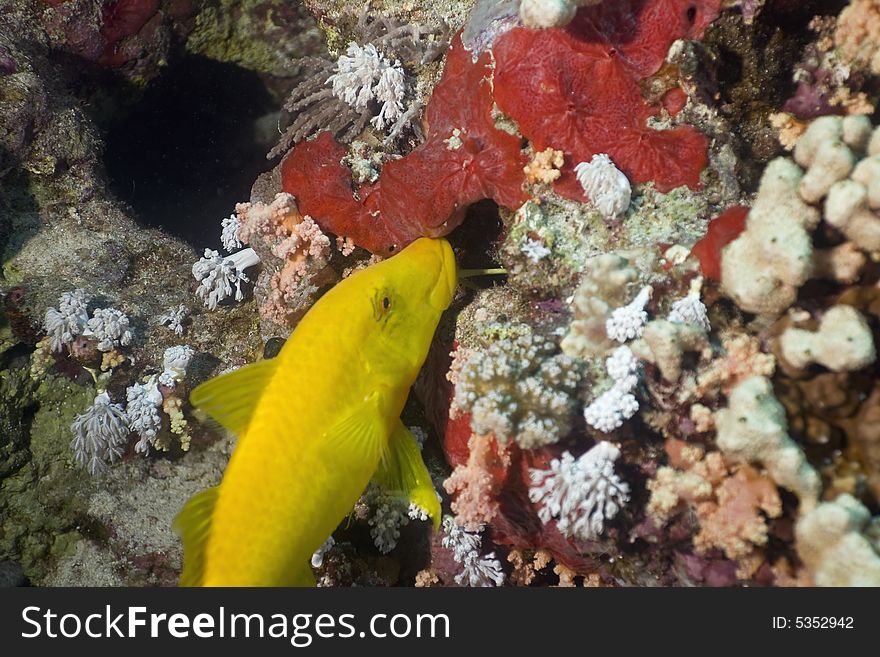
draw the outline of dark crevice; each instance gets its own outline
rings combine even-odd
[[[265,158],[267,143],[258,137],[258,120],[279,109],[256,73],[234,65],[190,55],[180,59],[148,87],[122,120],[109,127],[106,136],[105,164],[113,193],[131,206],[137,219],[145,226],[158,227],[198,248],[219,248],[220,220],[233,212],[235,203],[248,200],[252,181],[269,166]]]

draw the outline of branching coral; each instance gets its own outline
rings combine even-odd
[[[126,346],[131,342],[132,336],[129,326],[129,319],[125,314],[114,308],[96,309],[83,332],[84,336],[91,337],[97,340],[97,348],[103,352],[108,352],[119,346]]]
[[[113,463],[121,457],[129,434],[128,419],[125,412],[119,404],[112,403],[109,396],[105,391],[96,396],[94,403],[85,413],[78,415],[71,426],[74,437],[71,443],[71,448],[78,463],[87,468],[93,476],[106,470],[107,462]]]
[[[581,162],[575,168],[576,177],[590,201],[606,218],[611,219],[625,213],[630,204],[631,196],[631,187],[628,179],[614,164],[606,154],[597,154],[588,162]]]
[[[619,510],[629,501],[629,486],[619,478],[614,469],[614,464],[620,455],[619,449],[610,443],[602,441],[576,459],[568,452],[564,452],[560,458],[552,461],[548,470],[534,469],[530,472],[532,484],[529,493],[530,500],[539,506],[539,516],[545,524],[554,518],[560,531],[567,536],[587,540],[595,539],[604,531],[605,523],[615,517]]]
[[[462,367],[457,379],[454,403],[461,409],[471,414],[471,425],[477,434],[493,433],[499,440],[514,440],[525,449],[556,442],[570,431],[576,406],[575,391],[580,378],[579,368],[573,359],[557,353],[553,343],[543,338],[530,334],[493,342],[485,351],[476,351]]]
[[[169,329],[173,331],[178,336],[182,336],[185,331],[183,323],[190,312],[184,304],[179,304],[177,308],[171,307],[163,314],[158,317],[157,323],[161,325],[167,325]]]
[[[163,399],[155,377],[151,377],[145,384],[135,383],[126,390],[127,401],[126,412],[129,422],[129,428],[138,434],[139,440],[135,447],[137,453],[147,454],[150,446],[155,445],[162,422],[160,410]]]
[[[614,310],[606,322],[606,332],[609,338],[621,343],[641,336],[644,329],[644,325],[647,320],[647,313],[644,309],[651,297],[652,287],[647,286],[642,289],[630,303]]]
[[[803,368],[814,362],[818,363],[834,371],[850,371],[860,369],[875,361],[876,353],[872,333],[864,317],[853,307],[846,305],[837,305],[827,310],[822,317],[817,331],[813,332],[791,327],[785,330],[780,337],[780,345],[782,356],[786,362],[796,368]]]
[[[668,321],[674,323],[689,324],[701,327],[707,332],[711,330],[710,322],[708,318],[706,306],[703,304],[698,293],[692,292],[686,296],[674,302],[667,317]]]
[[[721,340],[722,352],[701,369],[697,379],[696,396],[701,398],[714,397],[719,393],[727,394],[743,381],[754,376],[772,377],[776,365],[774,356],[762,352],[759,340],[746,334],[730,333],[723,336]]]
[[[51,338],[52,351],[61,351],[65,345],[69,345],[75,337],[83,333],[89,320],[87,308],[88,297],[84,289],[77,289],[69,293],[63,293],[59,299],[59,309],[50,308],[45,312],[44,326],[47,333]]]
[[[241,222],[239,218],[236,214],[232,214],[228,218],[224,218],[221,222],[221,242],[225,250],[230,253],[240,249],[243,245],[239,238],[239,231],[241,227]]]
[[[406,91],[405,76],[399,61],[391,61],[382,54],[378,52],[375,45],[369,44],[363,47],[353,41],[349,46],[346,54],[339,57],[336,64],[335,71],[327,80],[331,85],[333,95],[342,100],[357,111],[364,112],[372,100],[381,104],[381,108],[369,122],[381,131],[393,123],[404,113],[403,100]]]
[[[492,520],[498,512],[498,494],[504,479],[498,474],[507,470],[511,462],[508,445],[498,442],[492,434],[481,435],[472,433],[467,442],[468,449],[467,462],[456,466],[449,478],[443,484],[445,490],[454,497],[450,507],[456,514],[457,522],[463,525],[466,529],[474,531]]]
[[[790,438],[787,432],[787,423],[784,409],[774,396],[772,386],[768,379],[756,376],[748,379],[737,385],[730,393],[728,407],[715,412],[718,446],[725,455],[735,461],[746,463],[760,463],[777,484],[795,493],[800,499],[802,509],[809,510],[816,504],[821,487],[819,475],[808,462],[801,447]]]
[[[187,345],[178,345],[167,348],[163,355],[163,365],[164,369],[158,380],[160,384],[169,387],[174,387],[176,383],[183,380],[190,362],[195,352],[193,348]]]
[[[880,586],[880,552],[862,533],[870,518],[870,512],[860,502],[845,493],[832,502],[823,503],[800,518],[795,529],[798,554],[807,566],[818,586]]]
[[[639,405],[633,392],[638,382],[638,362],[629,346],[620,346],[606,360],[606,370],[612,382],[612,387],[600,395],[584,409],[584,417],[587,424],[600,431],[607,433],[618,428],[638,411]]]
[[[648,483],[651,495],[647,508],[648,515],[659,525],[665,524],[676,510],[685,504],[694,510],[701,530],[692,538],[696,553],[704,554],[713,549],[721,549],[726,557],[739,562],[737,575],[741,578],[749,578],[764,560],[759,548],[767,544],[768,538],[767,518],[778,518],[782,512],[781,500],[773,482],[748,465],[729,467],[719,452],[706,452],[702,447],[672,440],[666,444],[671,466],[662,466]]]
[[[291,146],[324,129],[348,144],[371,123],[379,130],[390,128],[389,138],[397,137],[408,124],[418,131],[417,119],[420,103],[414,99],[408,108],[402,107],[407,90],[405,66],[412,67],[432,61],[442,54],[447,40],[438,30],[412,23],[402,24],[385,17],[372,17],[370,11],[360,13],[356,29],[361,45],[352,42],[347,53],[334,60],[327,57],[304,57],[297,62],[305,74],[305,79],[293,89],[283,108],[295,118],[268,156],[272,157],[281,154]]]
[[[706,361],[711,354],[708,337],[705,329],[696,324],[675,322],[660,319],[651,321],[647,324],[640,339],[632,343],[632,349],[638,358],[657,366],[663,378],[668,382],[675,382],[681,377],[684,356],[689,353],[698,353]]]
[[[875,0],[852,0],[839,15],[834,36],[834,40],[844,61],[854,68],[866,68],[876,75],[880,74],[880,14],[880,3]]]

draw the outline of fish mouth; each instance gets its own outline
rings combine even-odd
[[[453,251],[448,241],[444,239],[437,239],[433,241],[437,244],[439,251],[440,265],[438,279],[429,296],[429,303],[435,309],[442,312],[450,305],[456,289],[458,280],[457,265]]]

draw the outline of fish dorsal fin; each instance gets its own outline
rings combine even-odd
[[[420,448],[412,434],[401,421],[390,436],[388,447],[373,478],[382,488],[403,498],[426,512],[433,521],[435,528],[439,527],[441,511],[438,497],[422,457]]]
[[[173,521],[172,526],[177,533],[182,537],[184,552],[184,566],[179,582],[179,586],[201,586],[204,578],[205,552],[207,541],[210,531],[212,517],[219,491],[219,487],[212,487],[198,493],[191,497]]]
[[[243,433],[248,425],[258,402],[268,383],[278,369],[278,359],[268,359],[244,366],[232,372],[214,378],[196,387],[191,393],[190,400],[193,405],[203,410],[226,428],[237,434]]]

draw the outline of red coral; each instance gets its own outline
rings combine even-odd
[[[707,163],[707,138],[688,125],[660,131],[649,128],[646,121],[660,112],[661,107],[643,102],[638,82],[658,71],[672,42],[678,38],[698,37],[719,12],[719,0],[619,0],[581,9],[572,23],[564,29],[542,30],[514,29],[499,38],[495,45],[495,98],[500,108],[518,122],[523,135],[529,138],[537,151],[551,147],[566,153],[566,167],[556,189],[564,195],[582,199],[582,194],[573,183],[572,166],[605,152],[636,183],[652,181],[661,192],[683,185],[698,187],[700,173]]]
[[[101,34],[105,44],[100,63],[110,66],[120,66],[130,59],[129,53],[124,53],[120,46],[125,39],[138,34],[159,11],[161,0],[118,0],[103,7]]]
[[[744,229],[749,208],[744,206],[733,206],[710,222],[706,235],[693,246],[690,253],[699,259],[702,272],[706,277],[716,280],[720,280],[721,274],[721,253],[724,247],[739,236]]]
[[[357,244],[375,253],[385,255],[421,236],[438,236],[447,234],[462,222],[467,205],[489,197],[505,207],[517,208],[527,199],[523,188],[525,159],[518,138],[495,127],[492,110],[494,104],[491,85],[492,63],[488,52],[474,62],[457,37],[448,57],[442,78],[435,88],[426,111],[428,130],[426,142],[406,156],[386,164],[378,182],[353,192],[349,172],[340,162],[346,151],[326,132],[313,141],[298,144],[282,163],[282,189],[296,196],[301,211],[313,217],[324,230],[349,237]]]

